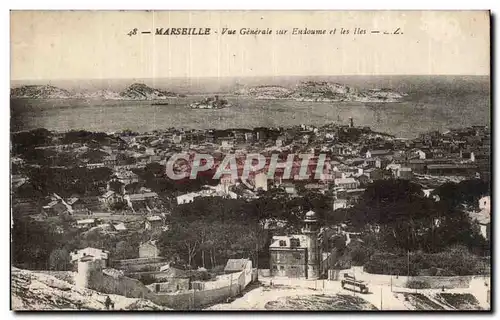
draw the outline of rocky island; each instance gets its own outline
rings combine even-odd
[[[108,89],[93,91],[72,92],[50,85],[27,85],[14,88],[11,89],[11,98],[42,99],[91,99],[114,100],[145,100],[150,101],[159,100],[163,100],[174,97],[179,97],[179,94],[150,87],[145,84],[139,83],[134,83],[127,87],[122,91],[115,91]]]
[[[11,98],[20,98],[43,99],[64,99],[71,98],[72,94],[67,90],[63,89],[50,85],[27,85],[19,87],[12,88],[10,94]]]
[[[200,101],[191,103],[190,106],[193,109],[220,109],[228,107],[232,106],[231,105],[227,100],[219,98],[219,97],[220,96],[216,95],[213,97],[204,98],[204,99]]]
[[[271,100],[279,99],[316,102],[336,102],[343,101],[366,102],[397,102],[404,98],[406,94],[395,91],[391,89],[378,89],[360,90],[342,84],[326,82],[305,81],[299,83],[292,89],[280,86],[271,86],[267,85],[240,89],[235,93],[238,95],[250,96],[259,99]]]

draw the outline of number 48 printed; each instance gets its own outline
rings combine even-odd
[[[137,28],[132,29],[127,35],[130,36],[137,35],[137,30],[138,32]]]

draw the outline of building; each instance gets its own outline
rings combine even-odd
[[[319,259],[320,253],[320,248],[318,242],[318,234],[319,232],[317,224],[316,215],[313,211],[308,211],[306,215],[301,235],[283,236],[274,236],[273,241],[269,248],[270,252],[270,270],[271,276],[298,278],[317,279],[320,274],[320,263]]]
[[[480,227],[480,232],[483,237],[487,240],[489,241],[490,240],[491,228],[491,220],[490,216],[480,215],[476,220],[478,223]]]
[[[426,169],[426,160],[418,159],[412,159],[408,161],[407,166],[408,167],[412,168],[412,171],[416,173],[422,174],[425,173]]]
[[[479,208],[482,212],[483,211],[489,215],[490,215],[491,207],[490,200],[490,196],[483,196],[479,201]]]
[[[78,261],[82,258],[85,257],[85,259],[93,261],[100,261],[102,267],[106,267],[108,264],[109,256],[109,252],[104,250],[99,249],[90,247],[87,247],[87,248],[76,250],[70,253],[70,260],[73,264],[74,263]]]
[[[176,144],[180,144],[182,141],[182,135],[178,134],[180,135],[174,134],[172,137],[172,143]]]
[[[468,164],[464,164],[456,163],[458,164],[450,163],[444,163],[442,164],[431,164],[427,165],[427,174],[432,175],[460,175],[467,176],[475,173],[478,169],[476,165]]]
[[[80,199],[76,197],[73,197],[66,200],[66,202],[72,208],[74,213],[80,213],[88,211],[83,201]]]
[[[335,187],[341,188],[344,189],[354,189],[358,188],[359,184],[359,183],[356,179],[352,178],[336,178],[338,179],[334,179],[334,183]]]
[[[400,167],[397,171],[396,177],[400,179],[410,180],[413,176],[412,169],[408,167]]]
[[[105,166],[104,163],[100,162],[101,163],[87,163],[86,166],[88,169],[93,169],[100,168]]]
[[[103,160],[104,165],[108,167],[113,167],[118,164],[117,157],[117,156],[113,154],[114,155],[109,155],[104,157]]]
[[[286,145],[287,141],[285,136],[279,136],[276,140],[276,147],[284,147],[282,146]]]
[[[194,202],[194,199],[200,196],[202,196],[198,193],[192,192],[190,193],[178,196],[177,197],[177,203],[178,205],[183,204],[190,203]]]
[[[158,197],[157,193],[153,192],[144,192],[146,193],[132,194],[128,194],[124,196],[124,200],[126,200],[130,208],[134,209],[134,204],[139,203],[144,203],[148,201],[149,200],[153,200],[158,198]]]
[[[127,185],[133,183],[139,182],[139,178],[138,175],[130,171],[121,171],[117,173],[116,172],[116,177],[118,180],[119,181],[125,185]]]
[[[304,235],[295,235],[293,236],[273,236],[273,241],[269,248],[270,252],[270,272],[271,276],[295,278],[307,278],[307,241]]]
[[[107,205],[111,205],[116,202],[120,201],[122,199],[121,196],[120,196],[113,191],[109,190],[111,191],[107,191],[106,193],[99,197],[99,202],[100,202]]]
[[[333,210],[341,209],[349,207],[348,206],[348,201],[345,199],[335,199],[333,205]]]
[[[122,222],[114,225],[113,224],[113,228],[116,230],[114,231],[120,232],[124,232],[128,230],[124,223]]]
[[[80,220],[77,220],[76,223],[76,227],[81,229],[82,228],[89,228],[97,226],[97,222],[96,219],[84,219]]]
[[[162,229],[163,222],[161,217],[157,216],[150,216],[146,218],[145,225],[145,230],[158,231]]]
[[[366,155],[366,158],[379,157],[383,157],[390,156],[394,153],[390,150],[384,149],[380,150],[368,150],[365,155]]]
[[[61,201],[55,200],[44,206],[42,208],[42,212],[45,214],[50,217],[53,216],[59,216],[64,215],[69,213],[68,207],[64,205]]]
[[[234,147],[234,138],[232,137],[226,137],[224,138],[220,138],[219,140],[223,149],[229,149]]]
[[[238,272],[245,271],[250,271],[251,273],[252,267],[252,261],[248,259],[228,259],[228,260],[224,269],[225,274]]]
[[[156,258],[160,257],[159,250],[156,244],[156,241],[149,241],[144,243],[140,244],[139,249],[139,258]]]
[[[306,236],[307,258],[307,273],[306,275],[308,279],[316,279],[320,276],[319,271],[319,266],[320,262],[319,258],[320,252],[318,241],[318,233],[319,231],[317,223],[316,215],[314,211],[308,211],[306,215],[304,222],[304,226],[301,232]]]
[[[414,152],[414,154],[419,158],[417,159],[424,160],[428,157],[427,156],[426,152],[424,152],[424,151],[420,149],[416,149]]]
[[[379,168],[383,167],[382,166],[382,161],[379,157],[375,157],[373,158],[369,158],[363,161],[370,167]]]
[[[254,136],[253,132],[246,132],[244,136],[245,136],[245,141],[249,143],[253,142],[254,140]]]

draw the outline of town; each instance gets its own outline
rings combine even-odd
[[[476,126],[429,132],[412,139],[404,139],[356,125],[351,117],[347,123],[337,122],[322,126],[303,125],[284,128],[201,130],[174,128],[142,134],[128,130],[111,133],[80,131],[54,132],[42,129],[12,133],[11,168],[13,266],[20,269],[74,273],[74,285],[106,293],[150,300],[155,304],[177,309],[201,309],[243,298],[252,288],[301,281],[322,281],[323,288],[340,283],[369,290],[369,282],[380,276],[389,276],[392,285],[413,289],[456,289],[455,282],[447,279],[468,278],[471,287],[477,277],[488,278],[490,270],[490,127]],[[213,179],[218,167],[227,155],[234,155],[239,173],[244,170],[244,157],[250,154],[260,154],[270,165],[271,159],[294,163],[288,168],[275,168],[271,175],[256,170],[246,175],[223,174],[219,179]],[[170,159],[180,153],[190,155],[189,159],[174,162],[174,172],[189,172],[198,153],[209,155],[214,159],[213,165],[183,179],[172,180],[166,170]],[[299,154],[308,154],[307,179],[301,178]],[[321,154],[325,156],[321,172],[314,174]],[[419,298],[405,291],[406,302]],[[487,292],[489,301],[489,282],[483,282]]]

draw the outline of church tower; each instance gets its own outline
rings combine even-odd
[[[304,222],[304,226],[301,232],[306,236],[307,254],[307,279],[318,279],[320,274],[319,267],[320,263],[319,258],[318,231],[318,227],[317,222],[316,215],[314,211],[310,211],[306,213]]]

